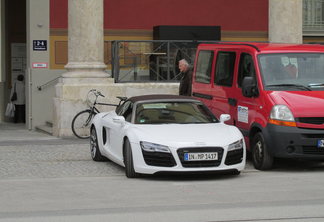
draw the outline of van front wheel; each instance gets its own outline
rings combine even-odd
[[[272,155],[269,154],[267,147],[265,143],[264,137],[262,133],[260,132],[253,137],[253,138],[251,150],[252,152],[252,157],[253,163],[255,168],[259,170],[267,170],[272,168],[273,163],[273,159]]]

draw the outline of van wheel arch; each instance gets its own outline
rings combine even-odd
[[[262,131],[261,127],[257,124],[253,124],[249,132],[249,142],[250,146],[249,147],[249,151],[251,151],[251,147],[252,141],[255,135],[260,132],[261,134],[262,132]]]

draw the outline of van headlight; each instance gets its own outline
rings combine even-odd
[[[277,125],[288,126],[296,126],[296,123],[293,115],[289,108],[285,105],[274,105],[270,113],[270,117],[269,122],[270,123]]]
[[[237,150],[242,149],[243,149],[243,139],[241,139],[229,145],[228,150],[229,151]]]
[[[140,143],[141,148],[145,151],[150,152],[158,152],[171,153],[169,148],[168,147],[168,146],[158,144],[142,141]]]

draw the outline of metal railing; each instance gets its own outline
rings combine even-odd
[[[316,33],[320,33],[324,34],[324,0],[303,0],[303,31],[304,33],[311,32]]]
[[[37,86],[37,89],[40,91],[44,88],[52,84],[56,83],[59,78],[61,78],[61,76],[55,78],[51,80],[50,80],[43,84],[39,86]]]
[[[197,45],[203,41],[189,41],[163,40],[129,41],[123,40],[121,41],[111,41],[111,54],[112,74],[116,82],[175,82],[180,80],[178,65],[178,61],[185,58],[191,65],[194,62]]]

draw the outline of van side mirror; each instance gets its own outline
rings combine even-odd
[[[242,82],[242,92],[243,96],[248,97],[257,97],[259,94],[256,84],[255,78],[249,76],[244,78]]]

